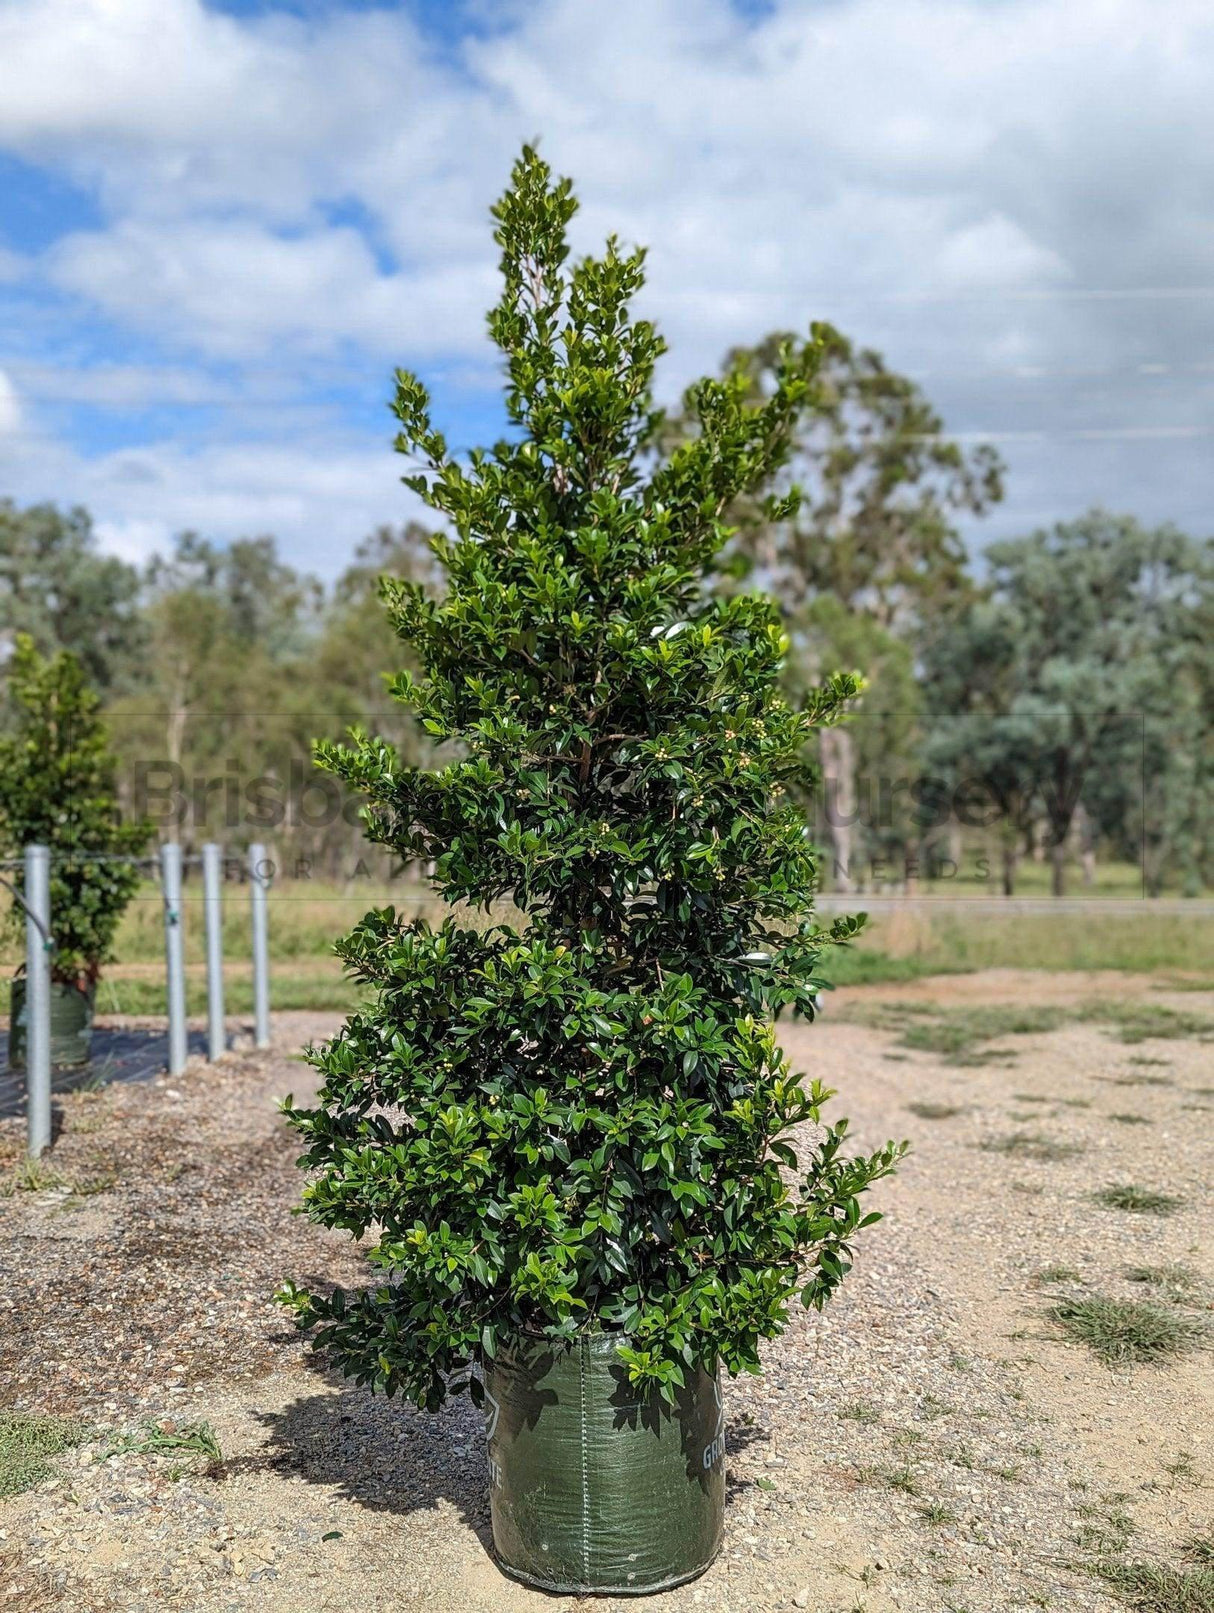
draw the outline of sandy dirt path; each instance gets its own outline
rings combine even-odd
[[[1056,1332],[1045,1311],[1063,1293],[1143,1297],[1127,1267],[1181,1263],[1197,1275],[1182,1308],[1199,1322],[1214,1292],[1208,1199],[1214,1090],[1210,1043],[1191,1037],[1126,1044],[1092,1022],[997,1042],[1012,1057],[970,1067],[905,1047],[883,1004],[960,1007],[1031,1000],[1070,1003],[1128,990],[1125,978],[1017,977],[1005,972],[839,994],[817,1027],[789,1027],[784,1040],[799,1065],[839,1088],[861,1145],[909,1134],[916,1150],[899,1178],[878,1190],[886,1220],[868,1234],[845,1293],[822,1318],[798,1313],[787,1335],[768,1349],[766,1376],[728,1386],[729,1495],[726,1550],[701,1581],[647,1601],[655,1610],[812,1608],[825,1613],[971,1613],[1039,1607],[1090,1613],[1125,1605],[1083,1565],[1111,1553],[1176,1563],[1182,1541],[1211,1531],[1214,1461],[1211,1355],[1114,1373]],[[275,1056],[192,1064],[181,1079],[65,1098],[51,1183],[0,1200],[6,1280],[0,1291],[0,1405],[84,1417],[99,1432],[35,1489],[0,1502],[0,1608],[74,1613],[171,1608],[208,1613],[377,1613],[416,1607],[431,1613],[520,1613],[554,1603],[502,1577],[488,1552],[485,1464],[477,1414],[461,1401],[431,1419],[332,1380],[309,1359],[267,1296],[285,1274],[357,1281],[357,1252],[290,1214],[301,1184],[274,1103],[310,1080],[293,1051],[334,1024],[328,1016],[282,1015]],[[222,1445],[222,1465],[182,1453],[104,1455],[115,1438],[150,1418],[172,1431],[205,1417]],[[1092,1190],[1120,1180],[1168,1190],[1184,1204],[1168,1218],[1113,1213],[1092,1203]],[[1053,1161],[983,1150],[981,1145],[1027,1132],[1076,1151]],[[1214,1018],[1210,995],[1151,992],[1151,999]],[[16,1161],[20,1130],[6,1123],[0,1145]],[[1075,1275],[1044,1283],[1040,1273],[1062,1265]]]

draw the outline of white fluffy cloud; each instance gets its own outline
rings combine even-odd
[[[187,449],[172,441],[150,441],[143,445],[84,457],[61,441],[27,432],[5,437],[0,413],[0,484],[21,502],[34,502],[52,488],[62,504],[82,503],[97,515],[97,531],[108,549],[138,563],[168,545],[176,532],[193,529],[224,541],[244,535],[275,533],[296,565],[330,576],[342,569],[358,541],[381,520],[399,521],[424,514],[414,495],[399,484],[400,466],[386,447],[369,446],[336,434],[302,436],[292,443],[218,443]]]
[[[22,413],[16,389],[11,379],[4,371],[0,369],[0,437],[15,435],[21,427]]]
[[[663,383],[669,391],[736,341],[825,316],[926,376],[958,430],[1049,430],[1061,446],[1086,423],[1114,429],[1209,423],[1210,379],[1183,375],[1183,363],[1214,336],[1214,229],[1214,41],[1207,0],[1001,0],[779,0],[762,20],[748,22],[724,0],[546,0],[501,10],[497,27],[440,56],[402,9],[231,17],[194,0],[0,0],[0,148],[68,175],[97,194],[102,222],[65,232],[23,276],[161,349],[174,374],[194,362],[324,379],[324,365],[352,346],[382,362],[486,364],[482,312],[493,291],[494,253],[484,214],[521,139],[538,134],[556,166],[575,175],[584,205],[575,236],[587,248],[609,230],[652,245],[647,303],[673,344]],[[1066,513],[1098,496],[1129,504],[1153,476],[1134,458],[1099,487],[1065,446],[1030,473],[1036,508]],[[1171,497],[1178,516],[1204,509],[1214,488],[1195,449]],[[231,477],[230,499],[251,498],[234,441],[198,467]],[[1008,370],[1042,371],[1034,386],[1006,386]],[[1168,383],[1141,384],[1143,363],[1163,364]],[[1006,519],[1019,519],[1014,478]]]

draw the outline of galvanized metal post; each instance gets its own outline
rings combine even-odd
[[[30,844],[25,847],[24,896],[26,911],[26,980],[25,999],[28,1150],[31,1157],[38,1158],[51,1144],[51,1054],[50,1037],[51,941],[50,918],[50,851],[44,844]]]
[[[223,855],[221,845],[212,842],[202,845],[203,897],[206,943],[208,1020],[208,1059],[215,1062],[226,1050],[223,968],[222,895]]]
[[[162,893],[164,908],[166,968],[166,987],[168,1018],[168,1068],[170,1076],[180,1074],[185,1067],[187,1056],[186,996],[184,962],[184,938],[182,920],[182,856],[180,844],[166,841],[160,851]]]
[[[264,844],[256,843],[250,846],[248,867],[250,880],[253,961],[254,1014],[255,1046],[259,1049],[269,1048],[270,1042],[268,920],[267,897],[272,869]]]

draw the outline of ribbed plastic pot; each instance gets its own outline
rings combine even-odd
[[[74,984],[52,980],[50,988],[50,1021],[51,1063],[53,1067],[77,1067],[89,1063],[94,1017],[94,990],[83,990]],[[11,1068],[24,1068],[26,1060],[26,983],[23,976],[16,976],[11,983],[8,1061]]]
[[[678,1585],[703,1573],[719,1551],[723,1530],[725,1481],[724,1420],[719,1378],[698,1371],[672,1407],[656,1396],[639,1396],[614,1350],[621,1334],[589,1333],[567,1348],[521,1339],[484,1364],[494,1546],[502,1569],[514,1577],[549,1591],[576,1594],[645,1594]]]

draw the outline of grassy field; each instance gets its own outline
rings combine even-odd
[[[828,956],[826,973],[836,984],[877,983],[1000,967],[1070,970],[1113,969],[1208,981],[1212,971],[1201,962],[1214,956],[1214,918],[1175,902],[1161,907],[1144,900],[1132,915],[1077,910],[1000,912],[984,902],[968,913],[963,899],[942,908],[914,901],[874,912],[859,944]],[[274,1004],[279,1008],[347,1009],[356,999],[356,988],[344,978],[332,951],[332,944],[371,907],[391,903],[406,915],[424,914],[437,923],[446,911],[423,886],[403,882],[395,886],[283,881],[270,893],[270,933]],[[157,887],[148,884],[131,905],[118,934],[116,962],[105,971],[98,998],[98,1012],[163,1013],[163,911]],[[225,895],[225,947],[229,1010],[239,1014],[251,1010],[249,906],[246,887],[230,886]],[[200,1014],[205,1006],[204,943],[200,892],[196,882],[187,885],[184,904],[189,1011]],[[1123,870],[1113,868],[1097,889],[1100,897],[1124,898],[1136,889]],[[2,961],[14,968],[22,954],[10,943]],[[484,923],[483,916],[464,913],[465,922]],[[855,897],[854,910],[864,909],[865,897]]]
[[[1140,913],[1110,915],[1066,909],[1055,912],[993,912],[986,906],[970,915],[958,905],[936,912],[922,904],[908,903],[905,909],[873,913],[857,946],[830,959],[827,972],[837,984],[905,980],[932,974],[964,972],[1001,967],[1049,970],[1106,969],[1189,976],[1208,983],[1212,974],[1208,961],[1214,954],[1214,918],[1173,904],[1159,909],[1144,900]]]

